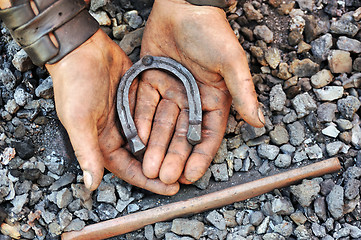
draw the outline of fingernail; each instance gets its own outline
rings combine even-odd
[[[86,188],[91,189],[93,179],[92,178],[92,174],[90,172],[86,171],[84,171],[83,174],[83,180],[86,187]]]
[[[258,117],[260,122],[264,125],[265,125],[265,120],[261,107],[259,107],[258,110]]]

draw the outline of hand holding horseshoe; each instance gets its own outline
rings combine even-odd
[[[143,172],[149,178],[158,178],[168,184],[177,182],[190,183],[199,179],[205,172],[216,153],[221,142],[225,131],[232,98],[236,109],[246,122],[256,127],[262,127],[264,123],[264,118],[260,109],[245,54],[227,21],[224,11],[216,7],[192,5],[184,0],[156,0],[148,20],[143,37],[141,55],[147,55],[169,57],[179,62],[191,72],[197,81],[201,98],[203,114],[202,133],[202,142],[193,147],[187,140],[188,123],[188,103],[185,89],[179,81],[165,72],[150,70],[143,73],[138,88],[134,119],[140,139],[147,145],[143,160]]]

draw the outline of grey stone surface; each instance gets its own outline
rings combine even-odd
[[[73,198],[72,192],[67,188],[64,188],[57,193],[56,198],[56,203],[59,208],[64,208],[66,207],[72,202]]]
[[[276,159],[275,162],[275,166],[281,168],[286,168],[290,166],[292,161],[291,156],[287,154],[279,154]]]
[[[288,199],[284,198],[275,198],[272,202],[272,211],[277,214],[282,215],[289,215],[293,213],[294,211],[293,205],[292,204]]]
[[[226,225],[224,217],[219,213],[215,210],[212,210],[206,217],[207,221],[208,221],[217,228],[221,230],[225,230],[226,229]]]
[[[304,141],[305,137],[305,133],[304,126],[298,121],[295,122],[287,125],[288,132],[290,137],[290,143],[294,146],[298,146]]]
[[[253,32],[256,37],[257,38],[262,40],[267,43],[269,43],[273,42],[274,38],[273,33],[266,25],[257,25],[254,30],[254,32]]]
[[[333,103],[327,102],[320,104],[317,109],[317,115],[319,119],[320,122],[332,122],[336,117],[337,105]]]
[[[272,143],[273,143],[279,146],[280,145],[282,145],[288,143],[289,139],[289,135],[286,129],[283,125],[276,125],[274,128],[274,130],[270,131],[269,135],[271,139]]]
[[[336,220],[341,218],[345,214],[343,213],[344,201],[344,189],[339,185],[334,185],[330,193],[327,195],[326,200],[328,208],[331,214]]]
[[[318,60],[323,61],[327,59],[328,55],[333,44],[332,41],[332,35],[328,33],[324,35],[311,42],[312,49],[311,49],[313,54]]]
[[[347,119],[352,119],[353,116],[356,111],[360,108],[361,104],[359,100],[356,97],[352,96],[348,96],[345,98],[343,98],[337,101],[337,103],[338,109],[341,115]]]
[[[154,229],[154,233],[157,238],[163,238],[166,233],[166,232],[170,231],[172,227],[172,223],[168,222],[159,222],[155,224]]]
[[[327,219],[327,209],[325,199],[324,197],[317,197],[314,201],[314,210],[316,214],[322,221],[326,221]]]
[[[174,219],[172,223],[171,231],[179,235],[185,235],[194,237],[195,239],[199,239],[201,236],[204,230],[204,225],[202,222],[195,220],[184,219],[178,218],[179,219]]]
[[[97,201],[99,202],[110,203],[115,204],[116,200],[115,190],[115,186],[113,184],[102,181],[98,188],[97,193]]]
[[[272,88],[270,94],[270,107],[271,111],[282,111],[286,102],[286,95],[283,90],[281,84],[278,84],[273,87]]]
[[[339,86],[326,86],[326,87],[319,89],[313,89],[317,97],[320,101],[331,101],[336,100],[342,98],[344,91],[343,87]]]
[[[296,96],[296,97],[291,100],[293,106],[298,115],[299,118],[305,117],[307,115],[311,112],[316,110],[317,108],[317,106],[315,100],[307,93],[303,93]]]
[[[311,77],[311,83],[313,87],[317,88],[321,88],[327,85],[332,82],[334,77],[330,71],[326,69],[323,69]]]
[[[292,223],[287,221],[283,221],[282,223],[278,224],[275,226],[274,227],[274,231],[280,234],[281,236],[286,237],[290,237],[290,236],[293,232],[293,228]]]
[[[268,159],[270,160],[274,160],[277,156],[279,152],[279,148],[277,146],[268,144],[260,144],[257,149],[258,155],[262,158]]]
[[[344,194],[345,198],[349,199],[350,200],[356,198],[358,195],[359,197],[359,192],[361,184],[359,180],[355,179],[348,179],[345,185]]]
[[[343,50],[356,53],[361,53],[361,42],[355,39],[352,39],[344,36],[340,36],[338,39],[337,43],[337,47],[341,50]]]
[[[306,179],[302,181],[302,184],[296,185],[294,185],[290,187],[291,191],[291,193],[295,196],[297,201],[302,205],[300,206],[306,207],[310,206],[312,202],[317,196],[320,191],[320,187],[319,183],[313,180],[306,180]]]
[[[305,151],[309,159],[319,159],[323,157],[322,150],[317,144],[310,146],[306,148],[305,147]]]
[[[54,96],[53,89],[53,82],[51,77],[47,77],[35,90],[35,93],[37,97],[39,97],[47,99],[52,98]]]
[[[217,181],[228,181],[229,177],[228,175],[227,164],[225,163],[221,163],[223,164],[215,164],[211,166],[211,171],[213,176],[216,182]]]

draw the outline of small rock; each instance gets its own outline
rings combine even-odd
[[[68,206],[72,201],[73,199],[71,191],[67,188],[64,188],[64,189],[58,192],[56,196],[56,203],[59,208],[64,208]]]
[[[273,143],[279,146],[280,145],[282,145],[288,143],[289,139],[289,135],[285,127],[281,125],[276,125],[272,131],[269,134],[270,137],[272,142]]]
[[[115,188],[113,184],[107,183],[103,181],[102,181],[98,188],[97,199],[98,202],[112,203],[115,204],[116,200],[115,192]]]
[[[117,215],[118,213],[117,209],[114,208],[111,204],[105,203],[101,203],[96,210],[99,217],[102,221],[110,219],[114,219]],[[121,201],[120,199],[119,201]]]
[[[129,204],[127,207],[127,211],[128,213],[132,213],[138,211],[140,209],[139,205],[132,203],[134,204]]]
[[[252,224],[254,226],[258,226],[263,222],[264,218],[264,216],[262,212],[260,211],[257,211],[253,212],[250,216],[250,224]]]
[[[317,73],[319,70],[319,65],[311,60],[310,59],[306,59],[300,60],[297,59],[293,61],[290,66],[290,72],[298,76],[299,77],[310,77]]]
[[[259,155],[261,158],[265,158],[270,160],[274,160],[277,156],[279,152],[279,148],[277,146],[273,145],[266,144],[262,144],[258,146],[257,151]]]
[[[281,168],[285,168],[290,166],[292,161],[291,158],[291,156],[287,154],[279,154],[275,161],[275,166]]]
[[[326,221],[327,216],[327,212],[325,198],[323,197],[319,197],[315,199],[314,204],[314,210],[316,214],[321,220]]]
[[[155,236],[159,239],[164,237],[165,233],[170,231],[172,226],[172,223],[166,222],[157,222],[159,223],[155,223],[154,230]]]
[[[293,146],[297,146],[301,144],[304,140],[305,138],[304,126],[298,121],[291,124],[287,125],[287,127],[289,134],[290,138],[290,142]]]
[[[16,85],[16,79],[13,73],[7,68],[3,69],[0,69],[0,79],[3,84],[8,91],[10,91],[14,89]]]
[[[361,42],[357,40],[348,38],[344,36],[340,36],[338,39],[337,43],[337,47],[341,50],[348,51],[348,52],[361,53]]]
[[[293,146],[289,144],[285,144],[281,146],[280,149],[282,153],[286,154],[291,155],[295,152],[296,148]]]
[[[359,191],[361,184],[359,180],[355,179],[348,179],[345,185],[345,189],[344,196],[348,199],[350,200],[356,198],[358,195],[359,197]]]
[[[89,210],[85,209],[80,209],[82,210],[75,211],[74,214],[76,216],[80,219],[83,220],[88,220],[89,218]]]
[[[17,52],[14,56],[12,63],[16,69],[20,71],[21,72],[25,72],[33,68],[34,66],[34,65],[31,60],[27,53],[22,49],[21,50]]]
[[[306,179],[302,181],[302,184],[290,186],[291,192],[296,198],[299,203],[304,207],[308,207],[317,196],[317,195],[320,191],[320,186],[316,181],[310,180],[306,180]]]
[[[342,116],[343,116],[347,119],[348,119],[352,120],[354,113],[360,108],[361,104],[359,100],[356,97],[352,96],[346,96],[348,97],[338,100],[337,104],[338,108],[338,109]]]
[[[321,89],[313,89],[318,99],[322,101],[332,101],[341,98],[343,95],[343,89],[345,88],[338,86],[327,86]]]
[[[273,42],[273,32],[265,25],[257,25],[254,30],[254,34],[258,39],[262,40],[267,43],[269,43]]]
[[[201,236],[204,230],[204,225],[203,223],[196,220],[183,219],[179,218],[178,219],[174,219],[172,223],[171,231],[179,235],[186,235],[194,237],[195,239],[199,239]]]
[[[49,99],[53,97],[54,96],[53,87],[53,82],[51,77],[50,76],[44,80],[35,90],[35,95],[42,98]]]
[[[352,70],[352,58],[350,57],[350,53],[345,51],[339,50],[332,50],[329,55],[328,57],[328,61],[329,67],[332,73],[350,73]]]
[[[143,23],[143,21],[141,17],[139,16],[138,11],[134,10],[130,10],[132,11],[125,12],[123,16],[125,22],[129,24],[129,26],[135,29],[140,27]]]
[[[267,230],[269,226],[270,218],[268,215],[257,228],[256,233],[258,234],[262,234],[266,233]]]
[[[57,216],[59,225],[62,230],[68,226],[71,222],[73,217],[71,213],[65,208],[59,212]],[[54,215],[53,217],[55,218],[55,214],[51,213],[52,214]],[[48,224],[50,219],[50,217],[48,220]],[[51,221],[52,223],[52,220]]]
[[[340,19],[340,20],[332,22],[330,29],[331,33],[333,33],[341,35],[346,35],[352,37],[356,35],[359,29],[357,25],[353,24],[353,23],[346,19]]]
[[[85,227],[85,222],[79,219],[80,218],[75,218],[77,219],[72,220],[70,224],[64,229],[65,232],[74,231],[79,231]]]
[[[219,148],[213,160],[214,163],[219,164],[224,162],[227,156],[227,141],[224,139],[223,139]]]
[[[289,71],[289,67],[287,63],[280,63],[279,66],[279,70],[277,74],[277,77],[281,79],[286,80],[290,79],[292,76],[291,72],[290,74]]]
[[[289,237],[293,232],[292,222],[291,224],[291,222],[283,221],[282,223],[278,224],[274,227],[274,231],[280,234],[285,237]]]
[[[5,109],[8,113],[13,114],[15,114],[19,109],[20,108],[15,101],[15,99],[11,99],[8,101],[7,102],[5,106]]]
[[[334,77],[330,71],[326,69],[323,69],[311,77],[311,83],[314,88],[321,88],[327,85],[332,82]]]
[[[193,184],[199,188],[204,190],[205,189],[208,187],[210,179],[212,174],[210,169],[208,168],[204,175],[197,181]],[[239,171],[237,170],[236,169],[236,165],[234,165],[235,167],[235,171]]]
[[[326,60],[329,54],[333,43],[332,42],[332,35],[328,33],[315,40],[311,42],[312,49],[311,49],[313,54],[319,61],[323,61]]]
[[[297,113],[299,118],[301,118],[307,115],[311,112],[315,111],[317,108],[317,106],[315,100],[306,92],[307,93],[300,94],[291,100],[293,106]]]
[[[330,157],[334,156],[339,153],[344,146],[344,143],[343,143],[339,141],[335,141],[337,142],[328,143],[326,146],[326,150],[328,154]]]
[[[144,232],[145,238],[148,240],[153,240],[154,238],[154,230],[152,225],[147,225],[146,227],[145,225]]]
[[[24,90],[23,88],[19,87],[17,88],[16,89],[14,95],[14,99],[17,105],[21,106],[25,106],[28,102],[32,100],[33,96],[29,93]]]
[[[262,19],[263,17],[263,16],[260,11],[256,10],[252,4],[250,3],[245,3],[243,6],[244,13],[246,14],[247,19],[251,21],[253,20],[257,21]]]
[[[220,230],[225,230],[226,228],[226,222],[223,216],[220,214],[215,210],[211,211],[206,217],[207,221],[208,221],[214,226]]]
[[[276,48],[270,48],[265,51],[265,59],[269,65],[272,69],[276,69],[278,66],[281,60],[281,57],[280,50]]]
[[[289,215],[293,213],[294,211],[294,209],[291,202],[288,199],[284,198],[275,198],[272,202],[272,211],[277,214],[282,215]]]
[[[337,110],[337,105],[333,103],[326,102],[318,106],[317,112],[317,116],[318,116],[320,122],[331,122],[336,118],[335,114]]]
[[[211,166],[211,171],[215,179],[215,181],[228,181],[229,177],[228,175],[227,164],[225,163],[221,163],[223,164],[215,164]]]
[[[126,207],[133,201],[134,201],[134,198],[130,197],[132,198],[130,198],[127,200],[118,200],[116,207],[116,210],[120,211],[118,212],[123,212]]]
[[[357,239],[361,237],[361,229],[359,227],[353,226],[347,223],[344,224],[345,228],[349,228],[350,230],[350,236],[355,239]]]
[[[299,225],[294,231],[294,233],[297,238],[297,239],[301,240],[305,240],[310,239],[312,235],[311,234],[307,228],[303,225]]]
[[[94,12],[90,11],[90,13],[94,18],[95,19],[96,19],[100,26],[110,26],[111,24],[111,20],[105,11],[100,11]]]
[[[33,144],[31,142],[23,141],[21,142],[13,142],[13,146],[15,147],[16,151],[16,152],[21,159],[29,159],[34,156],[35,152],[35,148]]]
[[[312,46],[303,41],[300,41],[297,46],[297,52],[298,54],[307,52],[312,49]]]
[[[28,202],[28,195],[27,193],[25,194],[19,195],[14,198],[11,202],[11,203],[13,206],[13,208],[11,210],[13,213],[18,214],[23,210],[23,206]]]
[[[266,133],[266,129],[264,127],[260,128],[256,128],[246,123],[242,125],[241,130],[242,139],[246,142],[250,140],[254,139],[261,136]],[[236,158],[236,155],[235,156]]]
[[[337,239],[338,239],[349,236],[350,232],[350,229],[348,228],[342,228],[334,232],[333,237]]]
[[[317,223],[312,223],[311,228],[313,232],[316,237],[325,237],[326,235],[326,229],[325,227],[320,225]]]
[[[318,159],[322,158],[323,154],[322,153],[322,149],[316,144],[306,148],[305,151],[309,159]]]
[[[299,7],[303,10],[307,11],[312,12],[315,4],[315,1],[313,0],[296,0],[299,5]]]
[[[49,190],[54,191],[55,189],[55,191],[71,183],[72,183],[75,178],[75,175],[72,173],[66,173],[62,176],[50,186]]]
[[[343,213],[344,199],[343,201],[344,195],[344,191],[342,187],[338,185],[334,185],[334,186],[329,194],[327,195],[326,200],[328,206],[328,210],[329,210],[331,214],[336,220],[341,218],[345,214]]]
[[[126,54],[129,55],[133,52],[136,47],[140,47],[142,36],[143,36],[144,28],[139,28],[141,29],[137,29],[129,33],[125,33],[124,37],[122,37],[122,39],[119,44],[119,45]]]
[[[343,131],[346,131],[352,129],[353,125],[349,120],[345,119],[337,119],[336,122],[337,124],[339,129]]]
[[[296,213],[292,213],[290,216],[291,219],[298,225],[303,225],[307,220],[307,219],[302,212],[295,212]]]
[[[270,107],[271,111],[282,111],[285,105],[286,101],[286,95],[283,90],[281,84],[277,84],[279,85],[275,85],[271,90],[270,95]]]
[[[130,32],[130,28],[129,26],[125,24],[121,24],[121,25],[113,27],[112,29],[112,33],[115,39],[121,40],[126,34]],[[127,47],[129,47],[128,45]]]

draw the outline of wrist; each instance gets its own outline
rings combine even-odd
[[[99,26],[95,19],[91,17],[85,7],[86,6],[83,0],[61,0],[53,2],[50,6],[45,6],[41,2],[37,5],[32,1],[25,2],[0,11],[0,17],[9,29],[11,34],[21,47],[25,50],[36,65],[41,66],[47,63],[55,63],[79,46],[92,36],[99,28]],[[1,2],[5,7],[5,0]]]

